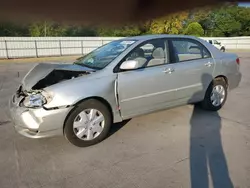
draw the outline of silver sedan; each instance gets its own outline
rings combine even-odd
[[[73,64],[51,64],[42,63],[37,65],[29,71],[10,101],[10,109],[16,130],[22,135],[32,138],[38,138],[59,135],[63,135],[73,144],[80,147],[90,146],[101,141],[107,136],[112,124],[140,115],[181,105],[190,104],[200,104],[204,109],[216,111],[223,106],[227,98],[228,91],[235,88],[239,85],[241,78],[239,58],[234,54],[220,52],[217,48],[205,41],[196,37],[171,35],[148,35],[121,39],[109,43],[76,60]]]

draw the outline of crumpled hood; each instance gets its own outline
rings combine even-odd
[[[33,67],[26,75],[23,79],[22,82],[22,88],[27,91],[30,91],[34,85],[36,85],[39,81],[43,79],[47,76],[53,71],[55,70],[62,71],[73,71],[77,72],[90,73],[94,71],[95,70],[86,67],[75,64],[69,64],[43,63],[39,63],[39,64]]]

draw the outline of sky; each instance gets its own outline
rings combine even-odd
[[[239,6],[250,7],[250,2],[245,2],[243,3],[239,3]]]

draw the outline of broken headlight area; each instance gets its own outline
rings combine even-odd
[[[44,91],[34,91],[36,92],[28,93],[27,94],[22,103],[22,105],[28,108],[37,108],[41,107],[45,104],[49,103],[52,99],[53,98],[52,94],[48,93]]]

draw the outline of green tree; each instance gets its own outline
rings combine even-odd
[[[43,21],[45,22],[39,22],[31,24],[29,28],[30,36],[35,37],[40,37],[45,36],[43,37],[50,36],[65,36],[67,30],[66,27],[61,25],[57,23],[49,22]]]
[[[71,25],[66,27],[65,35],[68,36],[96,36],[97,34],[97,29],[93,26],[81,26]]]
[[[142,35],[143,34],[151,34],[150,29],[151,23],[150,19],[149,21],[147,21],[143,23],[138,24],[139,29]]]
[[[105,37],[113,36],[113,32],[114,32],[112,28],[102,27],[98,27],[97,31],[97,35],[100,36],[107,36]]]
[[[141,33],[141,32],[138,26],[132,25],[126,25],[122,27],[114,30],[114,36],[133,36],[140,35]]]
[[[243,7],[239,7],[239,9],[236,15],[237,20],[241,23],[241,28],[239,34],[240,35],[245,36],[249,36],[250,34],[250,8]]]
[[[98,32],[97,32],[99,36],[113,36],[117,37],[134,36],[139,35],[141,34],[141,30],[140,30],[139,26],[131,25],[123,25],[125,26],[113,27],[108,28],[106,27],[102,27],[98,28]]]
[[[170,15],[157,19],[152,20],[134,25],[129,24],[110,27],[98,26],[64,25],[59,23],[48,21],[35,22],[30,24],[20,24],[5,22],[0,24],[0,36],[116,36],[121,37],[145,34],[186,34],[210,36],[250,36],[250,8],[239,7],[234,4],[222,4],[218,7],[211,7],[199,8]],[[192,23],[197,22],[200,26]],[[204,31],[204,33],[201,32],[201,27]]]
[[[216,28],[214,28],[216,32],[221,33],[225,36],[228,37],[233,36],[237,36],[239,33],[241,29],[241,22],[237,19],[238,9],[238,8],[234,6],[232,7],[223,7],[219,9],[212,12],[211,16],[210,16],[214,23],[215,27]]]
[[[190,23],[184,31],[184,34],[189,35],[193,35],[199,37],[204,35],[204,31],[201,25],[197,22],[193,22],[191,23]]]
[[[206,36],[210,36],[211,34],[211,32],[210,31],[214,29],[214,23],[210,16],[212,11],[215,8],[208,6],[210,7],[198,8],[194,9],[190,11],[189,20],[190,23],[194,22],[198,22],[202,27],[204,30],[204,35]]]
[[[188,18],[188,12],[182,12],[174,14],[165,17],[159,19],[156,19],[151,22],[150,28],[150,32],[154,34],[164,34],[162,33],[171,34],[181,34],[183,30],[184,25]]]
[[[0,23],[0,36],[29,36],[29,31],[27,25],[17,24],[15,23],[4,22]]]

